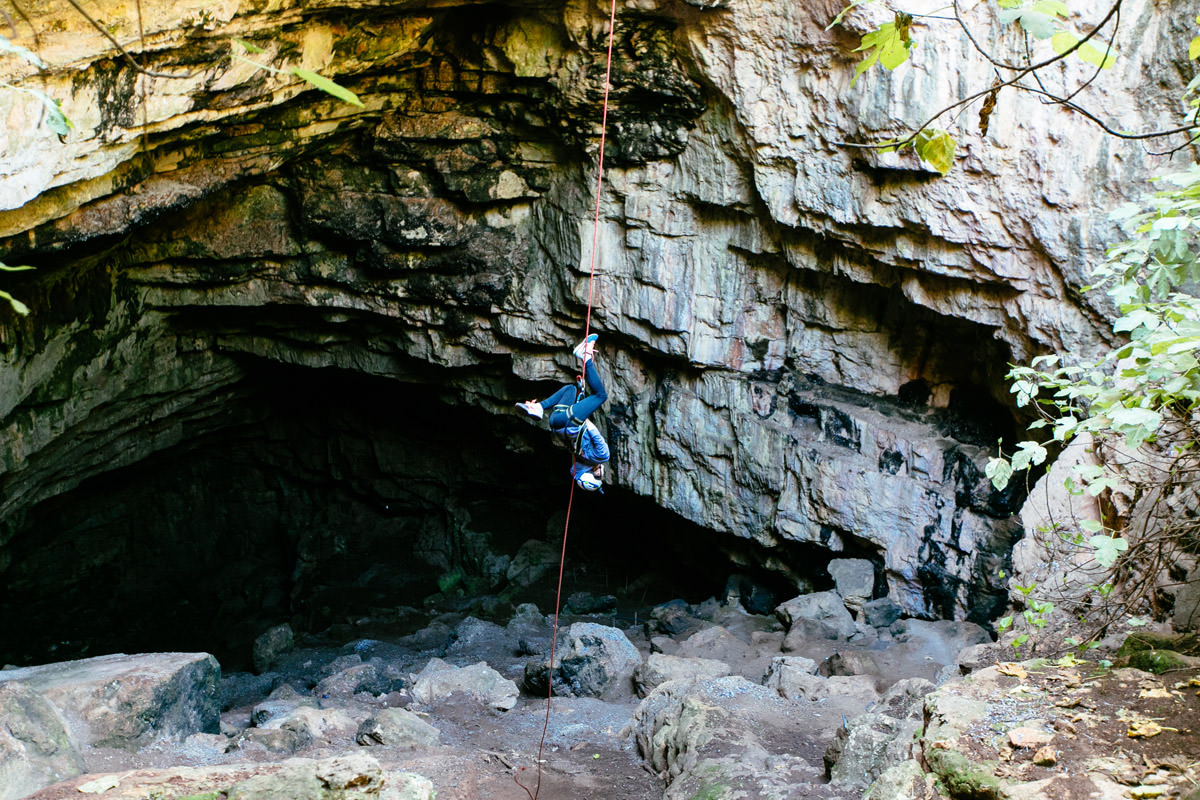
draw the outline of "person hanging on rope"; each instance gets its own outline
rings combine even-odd
[[[581,390],[578,385],[567,384],[543,401],[529,400],[515,405],[538,420],[545,418],[552,432],[561,436],[574,449],[574,462],[570,471],[577,485],[588,491],[601,490],[604,466],[611,456],[608,445],[598,427],[588,418],[607,401],[607,393],[594,361],[594,351],[597,334],[591,334],[573,350],[573,354],[584,364],[585,389]]]

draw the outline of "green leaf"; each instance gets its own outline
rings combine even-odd
[[[1200,57],[1200,36],[1196,36],[1190,42],[1188,50],[1188,57],[1190,61]]]
[[[7,300],[15,312],[22,315],[27,315],[30,313],[30,309],[23,303],[13,297],[7,292],[0,290],[0,299]]]
[[[0,35],[0,53],[8,53],[24,60],[36,67],[43,70],[46,66],[38,56],[26,48],[16,44],[6,37]]]
[[[1082,519],[1079,524],[1083,530],[1091,533],[1095,533],[1102,530],[1103,526],[1099,521],[1092,519]]]
[[[855,0],[841,10],[825,29],[827,31],[842,22],[847,13],[856,7],[870,0]]]
[[[34,270],[35,268],[31,266],[9,266],[0,261],[0,271],[14,272]]]
[[[244,40],[233,37],[232,42],[237,45],[242,47],[247,53],[262,53],[266,51],[264,49]]]
[[[1097,562],[1102,568],[1107,569],[1113,566],[1122,552],[1126,551],[1129,545],[1127,540],[1121,537],[1099,534],[1090,537],[1089,543],[1094,549],[1094,556]]]
[[[990,458],[985,467],[985,475],[991,482],[996,490],[1003,490],[1007,485],[1012,475],[1013,469],[1007,460],[1002,458]]]
[[[41,100],[47,111],[47,123],[54,132],[61,136],[67,135],[71,129],[75,127],[73,122],[62,112],[60,102],[38,89],[31,87],[21,87],[20,90],[36,97]]]
[[[1116,60],[1116,54],[1107,45],[1103,51],[1093,46],[1089,43],[1083,43],[1075,53],[1079,58],[1086,62],[1097,66],[1103,69],[1108,69],[1112,67]]]
[[[914,146],[920,158],[931,166],[941,174],[946,175],[953,166],[956,144],[954,140],[946,131],[938,129],[924,129],[918,133],[914,141]]]
[[[312,71],[299,68],[292,68],[293,73],[313,86],[339,99],[360,107],[364,107],[363,103],[356,94],[325,77]]]

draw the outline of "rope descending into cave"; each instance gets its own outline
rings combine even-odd
[[[585,322],[584,341],[589,336],[593,305],[600,208],[602,190],[613,49],[617,0],[611,0],[602,111],[601,130],[593,220],[593,232],[590,258],[587,307]],[[536,759],[536,782],[533,792],[521,782],[518,775],[514,773],[514,780],[532,800],[537,800],[541,786],[544,747],[550,718],[553,692],[554,669],[567,541],[575,487],[574,466],[572,462],[570,487],[563,531],[556,591],[549,665],[547,676],[547,695],[545,716]],[[585,362],[581,361],[579,380],[582,385],[586,386],[584,371]]]

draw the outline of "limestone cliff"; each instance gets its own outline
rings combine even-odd
[[[295,368],[333,367],[420,386],[451,407],[479,406],[517,453],[546,435],[512,420],[512,404],[565,377],[586,310],[607,7],[579,0],[504,3],[400,0],[163,2],[94,3],[99,22],[146,71],[135,71],[105,37],[63,3],[26,3],[16,38],[50,65],[40,75],[13,57],[0,62],[0,78],[57,97],[77,128],[59,140],[35,96],[0,89],[0,261],[39,268],[6,284],[34,313],[0,318],[0,566],[5,571],[38,508],[104,474],[261,417],[233,412],[265,360]],[[618,10],[607,167],[601,200],[594,316],[612,400],[602,420],[614,447],[612,482],[713,531],[761,544],[772,567],[795,577],[820,567],[769,555],[793,541],[872,557],[889,594],[912,615],[986,618],[1004,597],[995,577],[1019,531],[1017,495],[993,493],[980,472],[987,448],[1015,427],[1003,379],[1007,363],[1048,348],[1087,348],[1104,326],[1078,290],[1112,232],[1103,214],[1117,199],[1136,192],[1156,161],[1034,97],[1002,93],[988,136],[964,129],[956,170],[940,179],[910,156],[875,156],[843,144],[894,133],[968,89],[990,84],[990,70],[943,28],[894,75],[870,75],[852,90],[854,30],[824,30],[839,4],[740,0],[623,0]],[[1126,6],[1120,62],[1089,95],[1127,130],[1169,122],[1186,38],[1144,2]],[[336,100],[286,73],[264,72],[230,56],[233,37],[257,44],[261,63],[318,70],[358,93],[362,109]],[[470,495],[473,477],[440,464],[446,495]],[[376,447],[372,470],[412,478],[412,459],[386,459]],[[353,484],[354,457],[333,471]]]

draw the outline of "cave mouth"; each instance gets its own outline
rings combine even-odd
[[[522,601],[552,610],[568,489],[567,453],[554,447],[545,431],[471,407],[453,407],[440,400],[436,386],[405,383],[339,370],[287,367],[255,359],[216,426],[139,462],[88,479],[72,490],[28,508],[6,547],[9,562],[0,591],[0,613],[6,621],[0,664],[28,665],[118,652],[203,651],[215,654],[227,670],[249,669],[253,640],[267,628],[285,621],[300,633],[317,633],[365,617],[422,625],[440,612],[462,612],[502,620]],[[562,598],[581,592],[617,596],[616,620],[631,622],[649,606],[679,597],[691,603],[722,596],[731,574],[743,574],[781,600],[797,592],[788,578],[753,565],[764,562],[750,542],[704,529],[631,493],[610,487],[603,495],[574,494]],[[554,563],[528,585],[507,578],[515,558],[530,539],[543,556],[552,549]]]

